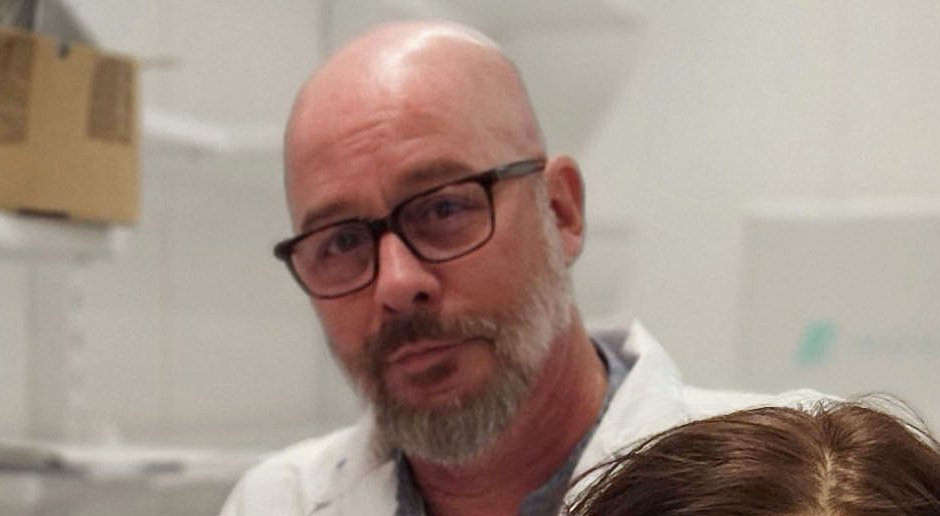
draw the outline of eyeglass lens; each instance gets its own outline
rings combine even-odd
[[[394,211],[392,225],[412,251],[426,261],[437,262],[454,258],[475,248],[487,240],[492,232],[492,219],[489,196],[485,187],[474,180],[446,186],[409,200]],[[310,291],[319,295],[328,296],[356,289],[372,281],[375,269],[376,249],[376,237],[366,222],[353,221],[328,227],[311,234],[296,245],[292,257],[292,264],[299,278]]]

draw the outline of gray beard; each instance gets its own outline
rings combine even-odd
[[[373,406],[379,441],[383,450],[399,448],[407,454],[433,463],[450,466],[464,464],[483,454],[509,426],[536,380],[556,336],[570,324],[572,299],[570,280],[558,237],[546,229],[545,254],[542,263],[534,264],[528,290],[522,293],[513,308],[500,315],[466,316],[445,320],[427,312],[418,312],[385,325],[380,332],[366,342],[366,374],[360,379],[359,388]],[[382,377],[382,365],[389,354],[403,344],[421,338],[483,338],[492,343],[496,355],[497,371],[481,390],[454,399],[447,405],[430,408],[413,407],[399,401],[388,391]],[[416,381],[434,382],[453,372],[454,364],[445,362],[425,371]]]
[[[514,364],[505,364],[494,378],[480,391],[453,401],[447,406],[430,409],[415,408],[401,403],[386,394],[380,395],[374,402],[376,420],[381,440],[385,449],[400,448],[408,455],[443,465],[459,465],[473,459],[489,448],[510,423],[532,382],[532,377]]]

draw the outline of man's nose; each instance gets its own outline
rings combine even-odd
[[[399,315],[420,308],[431,306],[439,301],[441,286],[438,278],[427,264],[414,255],[398,235],[390,232],[380,237],[378,243],[378,268],[374,293],[375,299],[384,312],[394,315]]]

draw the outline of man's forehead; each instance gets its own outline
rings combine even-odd
[[[304,187],[311,193],[310,198],[301,209],[299,229],[304,231],[347,218],[384,216],[384,213],[366,213],[371,202],[370,194],[381,198],[385,209],[389,209],[399,201],[419,192],[471,174],[475,170],[469,163],[453,158],[437,158],[412,164],[400,170],[384,170],[362,171],[358,173],[321,171],[307,178]]]

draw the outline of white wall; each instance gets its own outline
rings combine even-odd
[[[171,433],[208,434],[223,442],[230,429],[260,435],[281,429],[313,424],[320,397],[326,392],[315,364],[328,360],[308,303],[270,252],[276,238],[291,234],[283,208],[279,158],[266,156],[198,157],[176,156],[147,156],[144,218],[128,247],[128,253],[114,263],[95,264],[84,276],[89,348],[84,352],[89,375],[87,389],[97,411],[116,421],[132,436],[151,439]]]
[[[632,231],[628,263],[629,311],[645,321],[676,358],[689,380],[711,386],[734,386],[739,376],[733,368],[739,316],[743,205],[759,197],[940,196],[940,147],[935,144],[940,128],[940,67],[940,34],[934,29],[940,18],[940,3],[926,1],[884,2],[667,1],[648,4],[639,30],[637,58],[620,93],[580,154],[587,176],[592,215],[629,220]]]
[[[23,435],[26,431],[26,417],[27,409],[26,396],[27,374],[27,329],[26,325],[27,283],[27,266],[23,264],[4,263],[0,260],[0,377],[3,387],[0,391],[0,428],[6,429],[7,435]]]
[[[887,392],[912,405],[936,431],[940,422],[940,400],[936,395],[938,383],[936,373],[940,360],[940,247],[940,197],[930,201],[907,198],[896,200],[849,200],[841,202],[781,202],[756,204],[750,207],[745,232],[746,248],[738,368],[749,384],[777,390],[807,384],[818,389],[849,397],[876,392]]]

